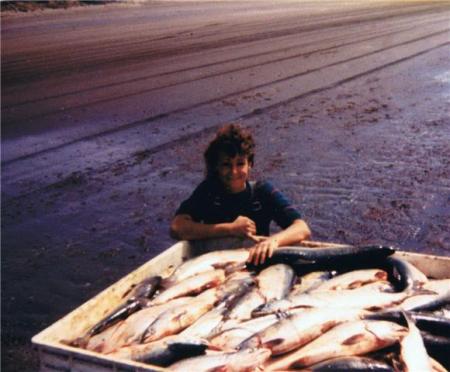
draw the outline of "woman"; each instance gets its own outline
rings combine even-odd
[[[206,166],[206,178],[194,191],[190,197],[181,203],[171,224],[171,236],[176,239],[193,240],[232,236],[248,238],[254,241],[255,245],[251,247],[248,261],[256,265],[265,262],[279,246],[294,245],[310,237],[310,230],[298,211],[294,208],[286,198],[267,181],[249,182],[249,175],[254,162],[254,141],[251,134],[236,124],[229,124],[220,129],[204,154]],[[269,237],[269,225],[273,219],[283,230]]]

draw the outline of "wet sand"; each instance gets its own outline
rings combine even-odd
[[[289,196],[299,208],[312,228],[314,240],[356,244],[387,244],[409,251],[450,256],[450,100],[449,45],[323,90],[270,106],[241,119],[242,124],[253,131],[257,144],[253,179],[269,179]],[[2,211],[2,371],[37,370],[37,355],[31,348],[29,338],[175,242],[168,237],[168,224],[176,207],[203,178],[202,150],[214,134],[214,127],[195,134],[189,134],[154,151],[136,151],[132,156],[116,160],[107,166],[89,168],[66,175],[44,187],[21,184],[30,191],[15,197],[11,190],[4,190]],[[237,111],[245,102],[246,97],[228,98],[226,104]]]

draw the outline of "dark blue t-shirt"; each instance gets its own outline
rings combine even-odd
[[[234,221],[240,215],[245,216],[251,219],[255,222],[257,229],[257,235],[269,235],[271,220],[275,221],[280,227],[284,229],[291,225],[295,219],[301,219],[301,214],[295,209],[287,198],[269,182],[265,181],[261,181],[254,183],[248,183],[245,191],[235,194],[227,193],[219,183],[212,180],[205,180],[197,187],[189,198],[182,202],[175,215],[185,214],[190,215],[194,221],[209,224],[225,223]]]

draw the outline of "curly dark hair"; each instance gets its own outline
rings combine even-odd
[[[249,164],[253,166],[254,160],[254,152],[255,144],[252,136],[250,132],[244,129],[237,123],[231,123],[225,125],[218,130],[214,139],[209,144],[204,154],[206,169],[206,174],[207,178],[215,177],[219,156],[222,153],[230,157],[241,156],[246,156],[249,162]]]

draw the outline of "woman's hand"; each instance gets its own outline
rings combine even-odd
[[[242,237],[253,239],[253,237],[256,233],[256,225],[254,221],[247,217],[243,216],[238,216],[231,224],[231,229],[232,235]]]
[[[257,265],[264,263],[266,259],[272,257],[273,253],[279,246],[279,242],[276,238],[272,237],[267,237],[260,240],[257,244],[250,248],[249,255],[247,262]]]

